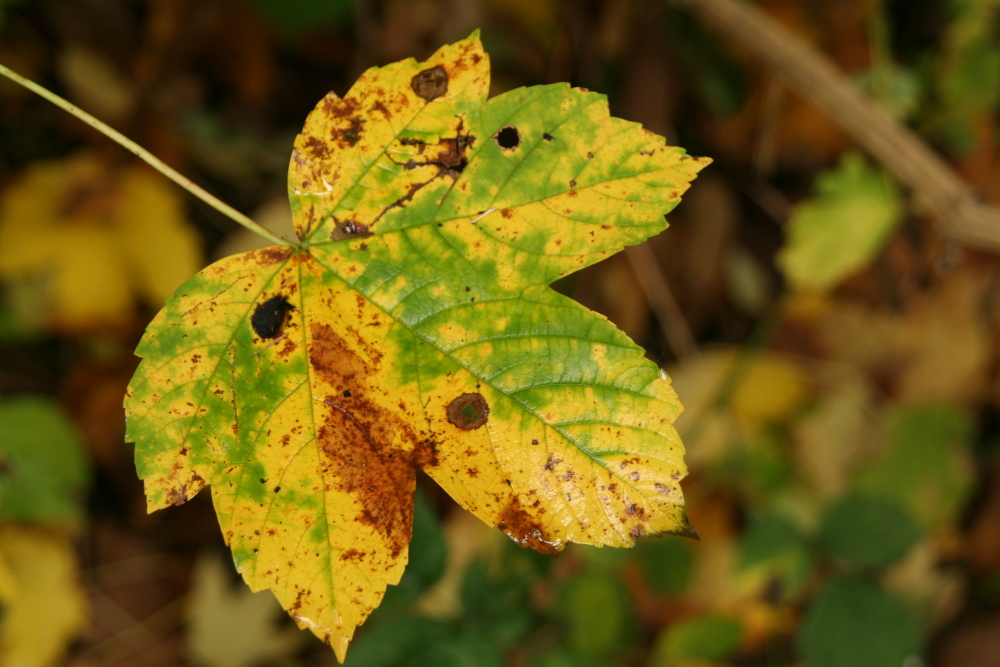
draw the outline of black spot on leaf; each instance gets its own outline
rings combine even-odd
[[[430,101],[447,93],[448,85],[448,76],[446,70],[439,65],[419,72],[411,80],[411,87],[415,94],[424,99]]]
[[[464,393],[454,400],[448,405],[447,412],[448,421],[462,430],[473,430],[482,426],[488,421],[489,407],[484,397],[478,393]]]
[[[262,339],[273,339],[279,335],[283,327],[288,312],[295,309],[284,296],[278,295],[272,297],[263,303],[257,305],[251,317],[251,325],[255,333]]]
[[[503,150],[511,150],[515,149],[520,145],[521,139],[519,131],[513,125],[506,125],[496,132],[494,136],[495,143]]]
[[[546,132],[544,133],[543,134],[543,139],[546,141],[552,141],[554,138],[554,136]]]

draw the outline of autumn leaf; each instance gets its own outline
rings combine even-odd
[[[279,662],[295,650],[304,637],[293,629],[278,627],[276,621],[280,609],[269,593],[253,593],[242,587],[234,589],[231,582],[231,571],[215,556],[206,553],[200,556],[196,563],[188,606],[188,650],[197,663],[209,667],[240,667]]]
[[[89,614],[86,591],[80,582],[79,567],[72,539],[62,532],[21,525],[5,524],[0,527],[0,664],[27,667],[47,667],[60,664],[68,645],[85,629]]]
[[[410,60],[366,71],[344,99],[330,93],[309,116],[294,146],[289,175],[290,198],[299,244],[244,253],[213,264],[183,285],[151,324],[136,353],[143,358],[126,396],[128,431],[151,511],[186,501],[210,485],[222,530],[240,572],[253,590],[270,588],[299,625],[331,643],[341,661],[354,631],[402,574],[410,541],[416,468],[421,468],[469,510],[525,547],[556,554],[567,542],[628,547],[643,535],[690,532],[682,507],[683,448],[671,424],[681,409],[667,376],[607,320],[546,287],[549,283],[663,230],[667,213],[704,164],[636,124],[609,117],[605,97],[563,84],[518,89],[488,100],[489,60],[475,34],[420,63]]]
[[[158,307],[202,263],[195,232],[184,218],[179,199],[170,186],[148,170],[128,167],[117,173],[91,153],[81,153],[66,159],[47,161],[32,166],[4,192],[0,202],[0,278],[14,285],[35,280],[43,286],[34,309],[42,312],[49,327],[72,330],[118,324],[129,315],[138,297]]]
[[[901,195],[887,176],[867,163],[860,154],[846,153],[837,167],[820,175],[816,182],[817,196],[796,206],[788,224],[788,237],[776,260],[793,289],[800,291],[828,291],[846,277],[864,267],[880,252],[902,218]]]

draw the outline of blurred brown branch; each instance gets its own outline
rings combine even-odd
[[[995,250],[1000,249],[1000,209],[978,201],[972,188],[916,134],[884,113],[826,58],[750,3],[739,0],[667,0],[675,5],[686,8],[774,68],[796,92],[821,108],[898,179],[909,187],[915,195],[940,221],[946,234],[961,242]]]

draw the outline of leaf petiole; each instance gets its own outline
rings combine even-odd
[[[212,195],[175,170],[168,166],[149,152],[117,131],[71,103],[38,84],[16,73],[0,63],[0,74],[37,94],[81,120],[125,148],[181,187],[210,206],[246,228],[276,244],[293,247],[293,243],[274,234],[247,216]]]

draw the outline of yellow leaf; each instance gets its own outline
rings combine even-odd
[[[47,533],[37,529],[7,525],[0,527],[0,601],[3,613],[0,622],[0,663],[6,667],[44,667],[57,664],[69,644],[87,624],[88,606],[86,595],[79,581],[79,568],[72,543],[66,536]]]
[[[205,554],[197,560],[188,609],[189,622],[187,640],[190,656],[205,667],[244,667],[273,662],[287,657],[301,643],[303,636],[292,628],[280,630],[277,623],[282,611],[280,606],[270,593],[254,593],[243,587],[234,587],[231,581],[230,568],[225,568],[216,556]]]
[[[128,431],[151,511],[183,502],[210,485],[222,529],[239,571],[254,590],[270,588],[296,621],[330,643],[342,660],[354,631],[402,575],[411,536],[416,468],[424,470],[461,505],[524,547],[555,555],[568,542],[630,548],[643,535],[690,534],[679,481],[684,476],[683,447],[671,425],[681,409],[668,377],[611,323],[547,287],[551,282],[657,233],[697,172],[706,164],[636,124],[611,117],[604,96],[560,84],[521,89],[487,100],[490,67],[479,40],[472,38],[442,48],[426,62],[405,61],[366,71],[344,99],[330,93],[309,116],[294,146],[289,171],[290,200],[299,244],[252,251],[216,262],[183,285],[150,326],[136,352],[143,359],[126,396]]]
[[[0,205],[0,280],[43,285],[43,302],[39,306],[52,327],[71,329],[110,325],[122,322],[132,311],[137,297],[156,305],[160,303],[202,263],[196,235],[185,220],[175,191],[158,177],[131,167],[117,175],[92,154],[84,153],[66,159],[33,164],[3,195]]]
[[[140,294],[149,304],[160,305],[186,280],[202,266],[200,243],[194,230],[187,222],[175,187],[160,176],[146,169],[137,168],[128,171],[121,177],[118,203],[113,220],[128,268]]]

